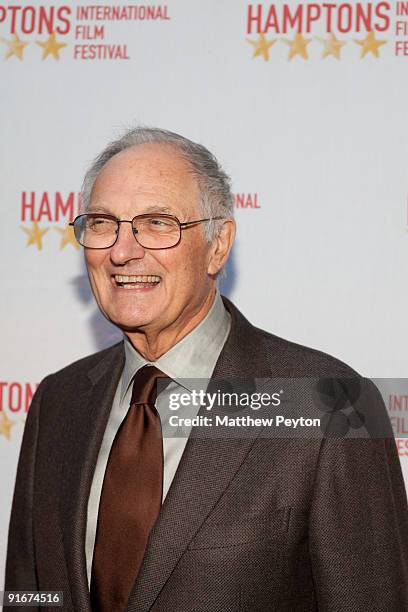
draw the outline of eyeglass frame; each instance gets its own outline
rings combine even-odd
[[[132,233],[136,241],[142,248],[150,250],[164,250],[176,247],[181,242],[182,230],[188,227],[202,222],[226,219],[226,217],[220,216],[195,220],[187,222],[182,222],[174,215],[162,213],[145,213],[140,215],[136,215],[132,220],[121,220],[114,216],[107,213],[83,213],[77,216],[73,221],[69,223],[69,226],[75,227],[75,223],[79,218],[91,215],[95,215],[100,217],[112,219],[116,221],[118,228],[114,242],[110,246],[102,247],[92,247],[84,246],[77,238],[74,230],[74,234],[77,241],[83,248],[95,250],[102,250],[111,248],[117,243],[121,223],[130,223],[132,226]],[[142,218],[148,218],[150,217],[155,217],[171,219],[175,220],[179,227],[179,239],[175,244],[168,247],[145,247],[139,242],[136,236],[137,232],[137,228],[133,228],[133,223],[135,219]]]

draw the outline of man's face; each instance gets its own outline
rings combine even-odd
[[[204,239],[202,223],[182,230],[181,242],[175,247],[162,250],[148,250],[139,245],[135,239],[130,224],[126,223],[120,226],[119,236],[114,246],[101,250],[84,249],[90,281],[97,303],[105,316],[124,331],[139,331],[156,334],[170,328],[177,335],[211,298],[214,291],[214,281],[209,274],[212,256],[211,245]],[[119,219],[131,220],[136,215],[152,212],[174,214],[182,222],[202,218],[198,207],[199,189],[188,163],[182,159],[175,149],[167,145],[147,144],[125,150],[111,159],[99,174],[92,191],[89,212],[102,212],[114,215]],[[143,278],[141,282],[133,282],[125,286],[120,282],[124,276],[158,277],[158,282],[147,282],[152,279]]]

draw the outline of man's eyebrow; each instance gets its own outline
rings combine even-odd
[[[156,204],[155,205],[151,205],[146,208],[145,211],[147,213],[154,212],[170,214],[174,214],[174,210],[173,210],[167,206]]]
[[[173,209],[167,206],[157,204],[153,204],[146,207],[143,212],[137,214],[157,213],[172,214],[174,215],[175,213]],[[95,204],[90,206],[87,212],[92,213],[102,213],[109,214],[113,216],[116,216],[111,209],[103,205]]]
[[[91,204],[86,212],[93,213],[104,213],[109,214],[114,216],[111,210],[108,208],[102,205],[97,204],[93,205]]]

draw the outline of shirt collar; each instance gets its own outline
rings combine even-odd
[[[134,348],[129,339],[125,336],[125,365],[122,376],[121,389],[121,402],[136,372],[145,365],[154,365],[159,369],[186,389],[192,391],[195,386],[192,379],[209,379],[214,369],[216,362],[230,331],[231,318],[222,301],[221,295],[217,289],[213,304],[205,317],[195,328],[155,362],[149,362]]]

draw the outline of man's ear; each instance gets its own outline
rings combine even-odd
[[[207,271],[209,275],[216,276],[225,264],[227,260],[235,238],[236,228],[235,220],[232,218],[228,218],[223,221],[218,234],[213,241],[211,247]]]

